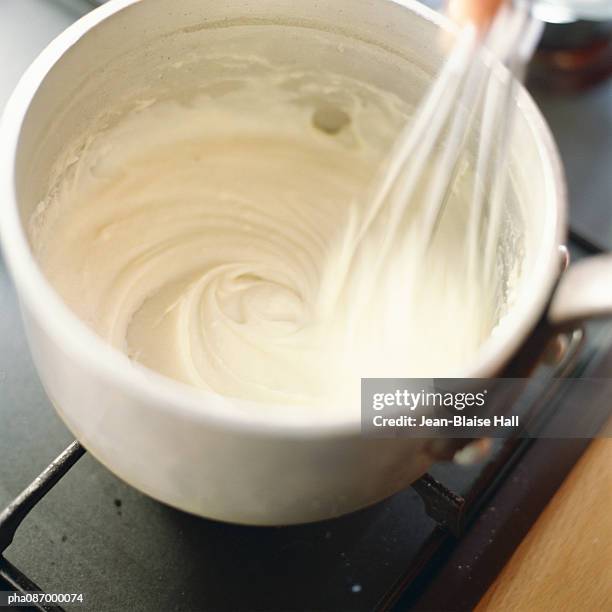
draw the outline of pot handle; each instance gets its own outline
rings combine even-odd
[[[565,273],[561,275],[560,280],[554,293],[548,311],[548,320],[554,326],[566,326],[584,320],[612,316],[612,254],[608,253],[589,257],[569,266]]]

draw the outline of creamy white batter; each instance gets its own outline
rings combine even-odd
[[[337,396],[358,387],[360,376],[448,376],[477,350],[496,322],[495,298],[484,293],[478,301],[466,300],[463,244],[466,213],[461,203],[461,182],[427,260],[417,262],[411,246],[419,239],[407,225],[407,239],[375,281],[367,250],[355,261],[346,284],[340,260],[347,224],[360,216],[366,190],[408,111],[396,96],[335,75],[313,74],[261,64],[253,77],[215,81],[193,98],[180,101],[138,100],[131,111],[106,129],[94,131],[73,147],[56,169],[49,197],[40,205],[31,222],[31,243],[45,273],[69,306],[103,338],[137,361],[172,378],[229,396],[264,401],[321,405],[342,408]]]

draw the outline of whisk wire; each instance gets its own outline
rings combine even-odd
[[[469,141],[476,140],[474,179],[470,186],[465,237],[466,246],[465,267],[468,285],[497,292],[495,272],[498,263],[497,250],[508,182],[509,145],[519,84],[543,26],[532,17],[531,0],[515,0],[499,11],[488,30],[483,33],[470,24],[461,30],[454,46],[432,86],[417,109],[412,122],[402,129],[385,163],[378,174],[368,195],[366,206],[355,206],[348,227],[340,243],[340,256],[333,271],[335,278],[349,278],[352,264],[362,257],[368,257],[372,277],[358,280],[351,290],[355,300],[367,300],[374,290],[377,277],[392,253],[406,253],[406,241],[418,234],[411,256],[419,261],[427,255],[449,204],[464,160],[471,161]],[[322,285],[333,289],[322,291],[326,305],[331,309],[341,290],[338,283],[329,282]],[[469,292],[468,299],[477,299],[478,290]]]

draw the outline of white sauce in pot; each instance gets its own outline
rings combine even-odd
[[[139,100],[129,114],[89,134],[58,163],[50,192],[31,220],[31,242],[44,272],[69,306],[105,340],[150,368],[175,379],[228,396],[264,402],[309,404],[343,410],[347,393],[358,392],[360,376],[449,376],[473,355],[494,327],[498,314],[495,296],[476,291],[477,299],[467,299],[463,242],[467,211],[462,201],[461,178],[427,261],[415,261],[409,226],[404,248],[398,249],[382,275],[372,284],[367,253],[352,270],[349,286],[334,309],[322,309],[321,281],[344,284],[336,259],[348,220],[358,212],[366,190],[409,110],[396,96],[350,79],[325,73],[312,74],[260,63],[254,77],[210,82],[205,91],[186,101]],[[356,300],[356,288],[368,286]]]

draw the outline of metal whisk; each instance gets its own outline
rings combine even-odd
[[[468,244],[470,249],[479,248],[478,236],[484,235],[485,251],[490,254],[498,239],[497,230],[506,185],[509,142],[518,83],[523,79],[526,64],[533,52],[542,30],[542,24],[532,17],[530,1],[520,1],[502,7],[486,31],[482,33],[470,24],[462,30],[446,62],[411,122],[401,133],[375,186],[357,235],[357,245],[371,231],[384,211],[384,240],[378,252],[381,263],[396,240],[404,219],[419,189],[419,217],[423,249],[431,244],[447,204],[469,136],[475,132],[478,136],[475,170],[468,225]],[[435,157],[435,170],[424,175]]]
[[[542,30],[542,24],[532,17],[530,0],[515,0],[501,8],[485,32],[470,24],[461,30],[447,59],[412,119],[401,132],[364,201],[354,207],[335,258],[322,283],[320,310],[325,314],[333,309],[345,285],[351,285],[351,303],[365,301],[378,290],[377,284],[398,254],[409,252],[410,260],[419,262],[425,259],[448,204],[469,140],[478,139],[475,155],[475,171],[468,203],[469,209],[465,240],[467,287],[487,287],[487,291],[496,292],[495,267],[500,224],[504,209],[507,177],[508,153],[517,89]],[[352,280],[351,268],[362,260],[368,261],[368,278],[356,274],[358,281]],[[473,290],[469,299],[478,300],[478,290]],[[353,308],[354,317],[358,319],[357,308]],[[407,219],[412,226],[407,234]]]

